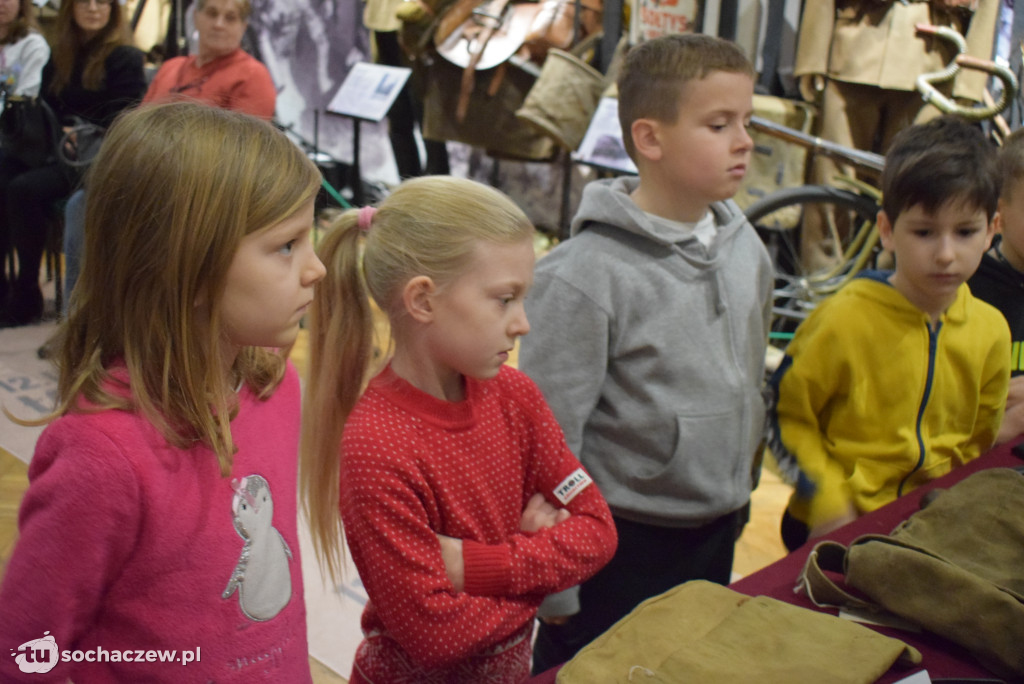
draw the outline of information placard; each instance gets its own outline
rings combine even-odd
[[[612,97],[602,98],[579,147],[573,156],[577,161],[591,165],[631,174],[639,173],[637,168],[626,152],[622,139],[622,134],[617,109],[617,99]]]
[[[353,66],[339,89],[328,105],[327,110],[332,113],[374,122],[380,122],[386,115],[411,74],[411,69],[363,62],[359,62]]]
[[[691,32],[697,30],[696,22],[699,8],[697,0],[637,0],[634,6],[638,8],[633,14],[630,29],[630,43],[634,45],[638,43],[665,35]]]

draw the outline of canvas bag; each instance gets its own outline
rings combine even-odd
[[[806,181],[806,170],[809,154],[807,149],[760,131],[752,130],[750,134],[754,144],[748,169],[734,199],[741,209],[745,209],[755,202],[781,189],[803,185]],[[753,96],[754,115],[807,134],[812,130],[816,116],[815,108],[811,105],[791,99],[759,94]],[[800,222],[800,206],[794,206],[774,214],[780,228],[795,228]]]
[[[969,649],[987,669],[1014,681],[1024,679],[1024,475],[1010,468],[995,468],[975,473],[941,493],[923,509],[911,516],[890,535],[863,535],[846,547],[831,541],[820,542],[810,553],[800,583],[814,603],[873,611],[887,611]],[[848,593],[823,571],[845,573],[845,584],[865,594],[866,600]]]
[[[514,113],[521,105],[536,79],[534,75],[517,66],[504,64],[489,70],[475,72],[481,86],[472,90],[467,118],[458,122],[455,112],[460,95],[460,84],[464,70],[446,60],[436,59],[426,67],[424,74],[424,113],[423,136],[432,140],[452,140],[485,149],[490,156],[535,161],[549,161],[556,154],[556,146],[553,140],[517,118]]]
[[[644,602],[581,651],[558,672],[557,684],[603,684],[634,682],[649,684],[696,682],[707,684],[821,682],[874,682],[898,660],[907,665],[920,663],[920,653],[898,640],[887,637],[855,623],[762,596],[752,598],[708,581],[697,580],[685,583]]]

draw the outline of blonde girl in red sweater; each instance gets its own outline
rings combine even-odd
[[[535,384],[506,363],[518,337],[530,331],[522,303],[533,279],[533,227],[520,209],[499,191],[471,181],[438,175],[406,181],[376,209],[368,207],[344,213],[320,246],[320,255],[329,270],[311,310],[310,376],[307,383],[300,478],[320,562],[338,578],[343,534],[370,599],[362,616],[363,640],[356,653],[351,682],[520,682],[528,678],[533,618],[543,597],[578,584],[605,564],[615,549],[616,533],[603,497],[565,444],[561,431]],[[384,312],[391,327],[391,353],[378,374],[370,372],[374,354],[371,300]]]

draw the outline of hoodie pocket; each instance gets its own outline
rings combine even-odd
[[[671,448],[648,460],[646,466],[634,474],[634,488],[640,493],[650,495],[667,495],[699,508],[734,497],[738,471],[749,472],[750,458],[738,458],[747,439],[743,411],[737,406],[734,410],[675,416],[676,435]]]

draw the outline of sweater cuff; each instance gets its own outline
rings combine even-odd
[[[844,483],[837,483],[830,486],[821,486],[809,502],[806,518],[806,522],[810,528],[839,519],[847,515],[853,505],[852,494],[848,486]]]
[[[489,545],[469,540],[463,540],[464,586],[465,593],[478,596],[491,596],[507,594],[510,585],[511,552],[507,545]]]
[[[553,617],[560,617],[574,615],[580,611],[579,592],[580,587],[577,585],[557,593],[546,596],[538,609],[537,615],[542,618]]]

